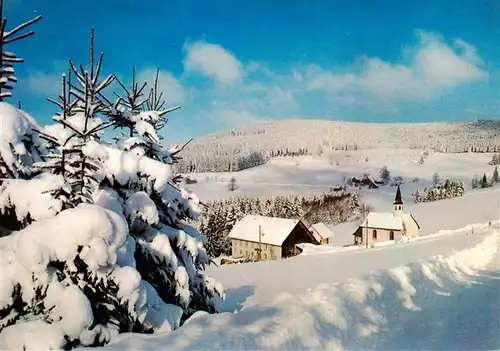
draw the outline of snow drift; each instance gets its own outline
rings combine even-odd
[[[499,231],[492,231],[479,245],[456,253],[448,257],[438,256],[430,259],[352,279],[340,284],[322,284],[312,291],[298,295],[282,294],[270,303],[255,305],[236,313],[223,313],[211,316],[195,315],[181,328],[169,334],[142,335],[122,334],[104,349],[113,350],[162,349],[165,345],[174,350],[189,349],[241,349],[342,349],[373,348],[372,340],[376,340],[377,334],[386,331],[391,332],[410,316],[429,307],[435,298],[456,294],[472,283],[479,271],[488,266],[499,252]]]

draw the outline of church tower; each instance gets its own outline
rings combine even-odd
[[[398,183],[396,195],[393,205],[394,203],[394,216],[397,217],[402,217],[403,211],[403,203],[400,188],[400,187]]]

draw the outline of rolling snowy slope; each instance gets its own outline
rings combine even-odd
[[[418,163],[423,150],[396,149],[374,149],[372,150],[344,151],[335,152],[332,156],[315,157],[311,156],[274,158],[264,165],[238,172],[204,173],[189,174],[189,177],[199,180],[197,184],[191,184],[186,187],[196,192],[200,200],[206,200],[236,196],[267,196],[286,195],[293,192],[299,195],[313,195],[327,191],[330,187],[343,184],[345,178],[355,176],[359,178],[365,173],[375,176],[379,174],[381,167],[386,165],[390,171],[392,176],[402,176],[404,180],[403,191],[409,195],[417,189],[431,184],[434,173],[438,173],[442,179],[459,180],[463,181],[466,187],[470,189],[470,182],[473,176],[486,174],[490,178],[495,167],[488,164],[493,154],[473,154],[469,153],[455,154],[430,153],[424,164]],[[232,192],[228,191],[228,183],[233,176],[239,188]],[[382,192],[387,189],[392,193],[393,188],[379,188],[371,193]]]
[[[500,347],[498,316],[494,312],[499,303],[495,297],[500,288],[499,231],[495,230],[466,240],[463,236],[457,236],[464,244],[461,251],[426,259],[392,268],[364,274],[341,283],[333,283],[325,274],[323,284],[307,291],[298,291],[294,294],[275,291],[270,299],[244,308],[239,313],[223,313],[211,316],[199,314],[179,329],[171,333],[148,335],[122,334],[104,349],[113,350],[162,349],[166,347],[177,350],[202,350],[320,349],[324,350],[361,349],[483,349],[494,349]],[[313,274],[319,270],[332,273],[350,269],[349,263],[334,265],[308,264],[308,273]],[[301,276],[292,269],[292,260],[286,260],[284,264],[289,264],[288,274],[281,275],[280,280],[287,280],[289,285],[300,284]],[[440,243],[428,241],[426,247],[446,246],[451,250],[449,241]],[[387,260],[395,253],[384,248]],[[359,253],[358,261],[364,255],[370,255],[377,251]],[[371,256],[372,269],[378,260]],[[269,265],[265,270],[266,274],[271,270]]]

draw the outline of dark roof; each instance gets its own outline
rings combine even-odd
[[[400,187],[398,184],[396,196],[393,204],[396,205],[403,205],[402,197],[401,194]]]

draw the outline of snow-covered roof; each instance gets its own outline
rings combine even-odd
[[[249,241],[254,242],[259,242],[259,224],[261,228],[261,243],[270,245],[281,246],[285,240],[299,222],[299,220],[252,215],[248,215],[238,222],[237,222],[229,234],[229,238]]]
[[[329,238],[333,236],[333,233],[324,223],[320,222],[319,223],[313,224],[311,227],[324,239]]]
[[[412,220],[416,222],[411,214],[402,214],[401,218],[396,217],[393,213],[389,212],[370,212],[367,217],[362,223],[359,227],[379,228],[384,229],[399,230],[403,230],[403,221],[406,222]]]

